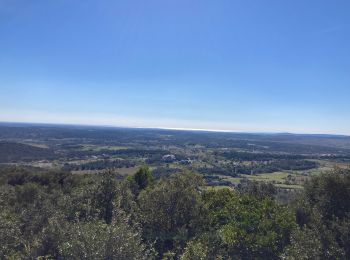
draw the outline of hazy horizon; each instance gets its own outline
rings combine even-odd
[[[350,137],[350,135],[346,134],[339,133],[315,132],[299,132],[277,131],[253,131],[243,130],[221,129],[216,129],[194,128],[181,128],[157,126],[139,126],[111,124],[93,124],[85,123],[63,122],[44,122],[22,121],[0,121],[0,125],[29,125],[38,126],[42,125],[55,127],[56,126],[75,127],[108,128],[142,129],[168,130],[181,131],[209,132],[218,133],[248,134],[277,135],[283,134],[298,135],[312,135],[337,136]]]
[[[128,127],[214,130],[242,132],[283,132],[313,134],[335,134],[350,135],[350,50],[350,2],[343,0],[330,2],[325,0],[283,2],[274,0],[263,1],[197,1],[170,1],[153,0],[145,2],[133,0],[72,2],[67,0],[43,1],[3,0],[0,4],[0,122],[14,122],[101,125]]]

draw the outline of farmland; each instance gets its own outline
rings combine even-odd
[[[138,168],[144,165],[150,166],[156,178],[162,178],[178,172],[188,171],[202,174],[208,186],[218,187],[223,186],[235,188],[246,180],[270,183],[281,189],[300,189],[309,177],[333,169],[334,167],[347,168],[350,163],[350,137],[340,136],[315,135],[269,134],[220,133],[193,131],[183,131],[152,129],[129,129],[125,128],[43,125],[9,124],[1,124],[0,129],[0,161],[2,166],[15,165],[70,171],[74,174],[93,174],[105,171],[109,171],[124,175],[134,174]]]

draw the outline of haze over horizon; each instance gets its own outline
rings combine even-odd
[[[0,5],[0,122],[30,122],[190,129],[223,130],[251,132],[275,132],[345,134],[350,135],[350,15],[350,2],[345,0],[335,1],[288,1],[267,0],[231,1],[227,0],[211,1],[160,0],[142,1],[133,0],[72,2],[67,0],[47,1],[1,0]]]

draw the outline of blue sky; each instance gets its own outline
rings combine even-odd
[[[350,135],[350,2],[346,0],[284,0],[215,0],[117,0],[82,1],[60,0],[0,0],[0,121],[90,124],[115,125],[120,126],[213,129],[256,132],[335,133]]]

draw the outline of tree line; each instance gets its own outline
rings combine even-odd
[[[102,159],[103,160],[98,160],[80,164],[72,164],[67,163],[62,166],[63,170],[68,171],[93,170],[101,170],[105,169],[122,168],[128,168],[136,166],[135,162],[129,160],[117,159],[112,160]]]
[[[234,177],[238,176],[240,174],[249,174],[270,173],[289,170],[295,171],[308,170],[313,169],[318,167],[318,164],[316,162],[307,160],[276,160],[278,161],[260,162],[250,162],[249,164],[237,162],[223,165],[215,165],[212,167],[202,167],[197,170],[199,173],[207,175],[224,175]]]
[[[48,172],[43,170],[14,167],[2,169],[0,174],[0,259],[189,259],[350,259],[350,171],[340,169],[312,178],[292,202],[281,205],[275,200],[276,190],[272,184],[249,182],[235,190],[225,189],[208,189],[200,175],[186,172],[173,174],[166,178],[155,179],[148,167],[141,167],[136,174],[122,179],[111,172],[93,175],[74,175],[68,172]]]

